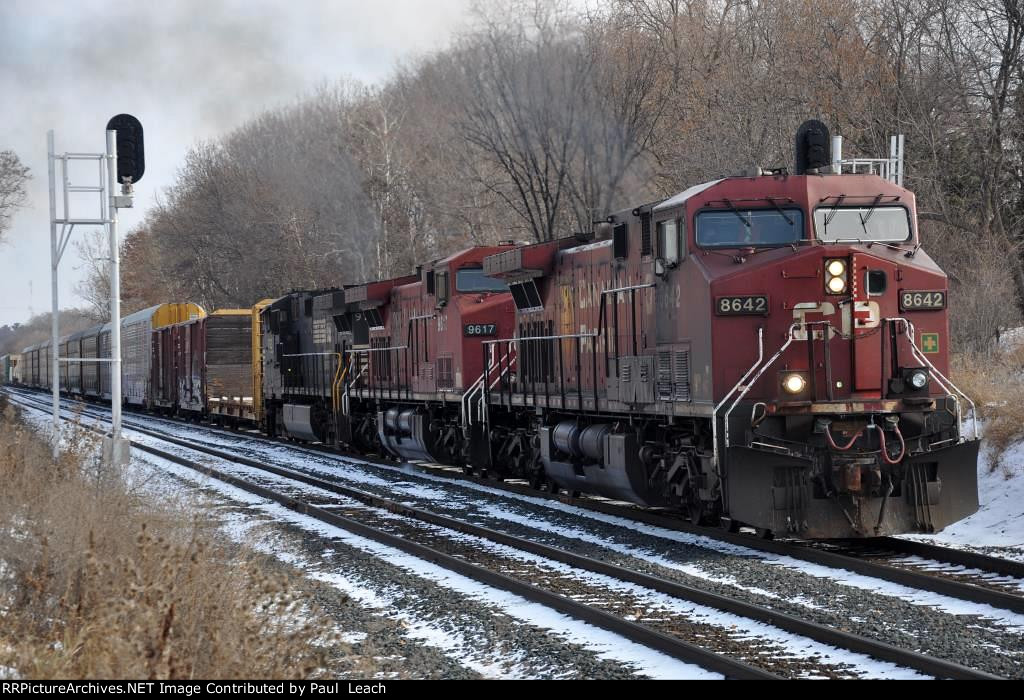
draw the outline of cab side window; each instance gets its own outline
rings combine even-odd
[[[447,303],[450,294],[449,285],[449,272],[439,272],[435,272],[435,289],[437,302],[438,306],[442,306]]]
[[[679,263],[683,256],[683,250],[681,228],[679,220],[671,219],[658,222],[656,231],[657,257],[664,261],[666,265],[673,266]]]

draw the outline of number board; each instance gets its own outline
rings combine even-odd
[[[901,311],[915,310],[933,310],[944,309],[946,306],[946,292],[940,290],[926,291],[900,290],[900,307]]]
[[[762,295],[746,296],[724,296],[715,298],[715,314],[720,315],[767,315],[769,310],[768,296]]]
[[[496,323],[483,323],[479,324],[464,324],[464,336],[471,337],[492,337],[496,335],[497,327]]]

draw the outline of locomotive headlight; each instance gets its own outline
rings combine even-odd
[[[827,286],[830,292],[834,294],[839,294],[846,290],[846,281],[840,277],[833,277],[827,281]]]
[[[841,259],[825,260],[825,273],[824,277],[826,293],[836,295],[844,293],[847,289],[848,284],[847,263]]]
[[[804,377],[799,374],[788,374],[783,379],[783,387],[789,394],[798,394],[805,388],[806,384]]]
[[[914,389],[922,389],[926,386],[928,379],[926,372],[919,370],[910,374],[909,378],[909,382]]]

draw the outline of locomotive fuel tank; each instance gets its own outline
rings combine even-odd
[[[581,426],[574,421],[563,421],[552,427],[544,427],[540,429],[541,459],[549,478],[565,490],[598,494],[606,497],[648,506],[662,505],[665,500],[650,489],[647,474],[640,460],[640,444],[635,432],[614,433],[612,425],[603,423]]]
[[[425,416],[415,408],[402,409],[394,407],[378,414],[378,435],[382,445],[392,453],[407,461],[436,461],[436,457],[431,455],[432,437],[425,421]]]

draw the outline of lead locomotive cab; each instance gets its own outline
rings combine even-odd
[[[822,124],[809,124],[797,136],[798,181],[803,192],[788,195],[804,215],[800,228],[785,220],[782,187],[765,187],[781,196],[770,199],[775,210],[742,208],[727,196],[735,224],[729,234],[705,229],[698,213],[695,243],[727,251],[744,243],[743,272],[711,281],[715,320],[714,342],[725,362],[717,368],[716,383],[725,391],[716,414],[718,462],[727,476],[722,508],[730,518],[770,531],[810,537],[862,537],[907,532],[933,532],[977,510],[976,464],[979,441],[972,421],[961,427],[974,405],[949,379],[949,333],[946,276],[918,245],[914,195],[900,186],[901,166],[898,158],[876,163],[890,177],[845,172],[851,166],[822,148],[831,142]],[[768,223],[758,232],[755,212]],[[771,246],[790,246],[783,257]]]

